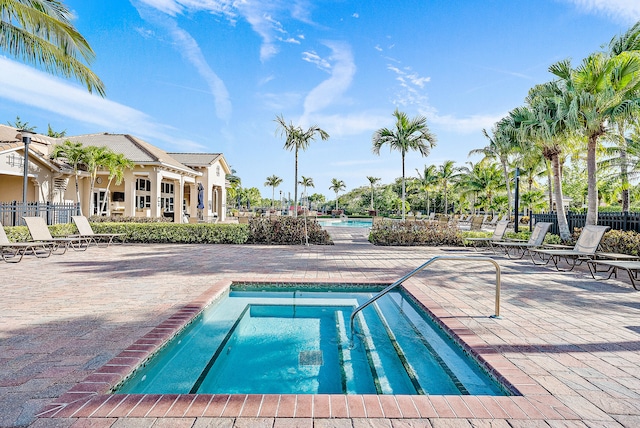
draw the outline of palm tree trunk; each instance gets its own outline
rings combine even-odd
[[[621,163],[621,176],[622,190],[621,194],[622,204],[622,212],[629,212],[629,183],[627,163],[627,153],[626,148],[623,148],[620,153]]]
[[[79,182],[78,184],[79,176],[79,175],[76,170],[75,177],[75,181],[76,197],[76,201],[79,205],[80,215],[82,216],[83,214],[82,209],[82,205],[80,201]]]
[[[506,189],[508,201],[508,209],[509,215],[511,214],[512,202],[511,192],[510,187],[510,182],[507,167],[507,160],[505,159],[501,159],[502,166],[503,168],[503,172],[505,179]]]
[[[585,225],[596,225],[598,218],[598,193],[596,177],[596,172],[597,168],[596,163],[596,153],[597,139],[600,135],[597,133],[589,136],[587,150],[587,168],[588,190],[587,199],[588,197],[587,205],[588,205]]]
[[[569,240],[571,233],[568,224],[566,215],[563,204],[563,196],[561,183],[560,164],[559,159],[557,154],[554,154],[551,161],[553,170],[554,182],[554,195],[556,202],[556,209],[559,233],[562,240],[565,241]]]
[[[297,181],[298,173],[298,149],[296,146],[295,153],[295,171],[294,192],[294,212],[293,216],[297,218],[297,204],[298,198],[297,200],[298,180]]]
[[[402,221],[406,220],[405,219],[405,154],[406,153],[402,152]]]
[[[109,178],[108,182],[106,187],[105,196],[100,207],[100,213],[105,212],[106,212],[106,208],[107,202],[110,196],[110,191],[109,191],[113,178]]]

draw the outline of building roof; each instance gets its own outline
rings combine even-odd
[[[17,128],[0,124],[0,152],[24,148],[24,144],[21,139],[19,131]],[[48,155],[48,149],[44,148],[53,144],[54,138],[39,134],[31,134],[31,142],[36,143],[29,146],[31,151],[36,151],[44,156]]]
[[[216,160],[222,156],[221,154],[217,153],[167,153],[175,159],[187,166],[192,167],[207,167],[212,165]]]
[[[139,138],[126,134],[120,134],[100,133],[98,134],[88,134],[70,137],[65,137],[65,140],[82,143],[84,145],[105,146],[118,153],[122,153],[126,157],[137,164],[161,164],[167,167],[178,169],[191,174],[198,175],[198,173],[163,150],[150,144]]]

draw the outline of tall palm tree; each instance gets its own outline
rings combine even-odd
[[[79,181],[80,166],[83,164],[84,150],[82,143],[78,142],[72,142],[67,139],[64,143],[55,145],[50,156],[52,159],[63,160],[72,168],[75,178],[76,203],[80,202]],[[80,203],[80,215],[82,215],[82,207]]]
[[[559,233],[561,238],[566,241],[570,238],[571,232],[569,228],[563,202],[562,180],[560,160],[564,145],[568,144],[569,128],[566,113],[566,96],[556,82],[550,82],[545,84],[537,85],[530,90],[526,100],[528,107],[521,107],[513,110],[510,114],[510,118],[513,122],[521,141],[531,141],[540,148],[544,157],[552,164],[553,185]]]
[[[416,171],[418,175],[418,182],[421,189],[425,192],[426,196],[426,208],[427,214],[430,214],[430,198],[429,193],[433,187],[437,184],[438,180],[437,167],[434,165],[425,165],[422,174],[417,168]]]
[[[296,209],[294,212],[294,217],[297,213],[298,179],[298,154],[299,150],[306,150],[312,141],[318,136],[323,140],[329,139],[329,134],[316,125],[311,126],[307,130],[303,130],[301,126],[295,126],[291,121],[288,125],[282,115],[275,118],[277,124],[276,135],[286,138],[284,148],[295,153],[294,195],[294,205]]]
[[[98,171],[107,165],[109,157],[114,153],[110,149],[104,146],[103,147],[91,146],[86,146],[83,151],[82,162],[86,167],[90,175],[90,189],[89,193],[90,197],[90,214],[94,215],[94,205],[93,194],[97,177]]]
[[[46,72],[61,75],[67,78],[73,77],[86,86],[89,92],[95,92],[102,96],[106,95],[103,83],[83,62],[91,63],[96,56],[89,44],[73,26],[71,21],[72,13],[59,0],[5,0],[0,3],[0,48],[15,57],[28,63],[42,67]]]
[[[313,178],[309,177],[301,176],[301,181],[300,179],[299,184],[303,186],[304,190],[303,189],[303,194],[307,196],[307,202],[308,200],[307,188],[310,187],[314,188],[315,186],[314,185]]]
[[[381,178],[371,176],[367,176],[367,180],[370,182],[371,192],[371,201],[370,208],[373,212],[375,210],[374,205],[374,188],[375,184],[381,180]]]
[[[609,131],[609,127],[618,122],[632,117],[640,105],[638,94],[640,90],[640,21],[623,35],[611,40],[608,52],[600,52],[589,55],[579,66],[573,69],[569,60],[560,61],[552,65],[549,69],[559,80],[559,84],[570,101],[566,105],[567,121],[573,131],[586,139],[588,192],[586,225],[597,225],[598,213],[597,166],[596,155],[599,139]]]
[[[451,160],[446,160],[438,169],[437,174],[439,183],[442,185],[444,197],[444,213],[447,214],[448,210],[448,185],[454,182],[459,175],[460,171],[460,168],[455,166],[455,162]]]
[[[264,184],[265,186],[272,187],[272,203],[271,208],[273,209],[274,208],[275,196],[275,188],[282,184],[283,179],[275,175],[274,175],[267,177],[266,181]]]
[[[124,177],[125,169],[134,169],[134,162],[121,153],[116,153],[112,152],[107,158],[104,166],[109,172],[106,188],[106,193],[101,206],[100,211],[101,213],[106,211],[106,205],[110,197],[110,186],[115,179],[115,185],[120,185]]]
[[[379,155],[381,147],[388,143],[390,150],[397,150],[401,152],[402,164],[402,219],[405,220],[405,202],[406,198],[405,177],[405,161],[406,153],[410,150],[418,151],[422,156],[426,156],[430,153],[430,149],[434,147],[436,142],[436,136],[430,132],[426,122],[426,118],[422,116],[418,116],[410,120],[406,114],[396,109],[393,114],[396,120],[395,129],[381,128],[375,132],[372,139],[373,147],[373,153]]]
[[[345,190],[346,186],[343,180],[340,180],[334,177],[331,181],[332,185],[328,188],[336,193],[336,211],[338,208],[338,193],[341,191]]]
[[[482,131],[484,136],[489,140],[489,144],[483,148],[471,150],[468,155],[481,154],[486,158],[495,159],[499,161],[502,167],[502,172],[507,194],[509,210],[511,210],[512,204],[510,181],[508,169],[509,159],[519,145],[518,141],[513,137],[513,133],[509,132],[509,130],[504,128],[509,127],[509,121],[503,119],[496,124],[491,131],[491,136],[484,128]]]

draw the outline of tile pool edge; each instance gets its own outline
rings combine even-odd
[[[454,417],[529,419],[579,419],[576,415],[535,381],[490,345],[484,342],[460,320],[427,296],[421,288],[410,280],[402,286],[461,347],[480,363],[489,373],[509,390],[521,395],[505,396],[368,395],[217,394],[111,394],[112,389],[130,375],[188,324],[208,305],[225,294],[233,283],[310,284],[353,284],[388,285],[389,281],[361,280],[324,280],[320,281],[294,280],[239,279],[217,281],[197,298],[183,307],[57,399],[45,407],[37,416],[42,418],[159,417],[306,417],[329,418],[360,417],[406,418]]]

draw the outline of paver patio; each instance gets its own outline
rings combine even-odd
[[[66,417],[39,418],[35,416],[117,356],[222,280],[279,280],[347,282],[393,281],[435,255],[479,255],[460,248],[374,247],[353,230],[332,230],[336,246],[142,245],[126,244],[40,259],[27,257],[19,264],[1,264],[0,305],[0,426],[65,427],[264,427],[469,427],[473,426],[526,427],[640,427],[640,295],[622,275],[620,280],[594,281],[585,268],[568,273],[496,256],[502,268],[502,320],[488,318],[494,311],[494,270],[492,265],[443,260],[411,280],[409,286],[417,288],[460,337],[499,356],[497,370],[519,383],[524,397],[479,398],[434,396],[419,400],[404,396],[215,396],[207,400],[191,398],[144,397],[153,404],[144,413],[139,402],[100,407],[90,418]],[[161,417],[184,405],[183,417]]]

